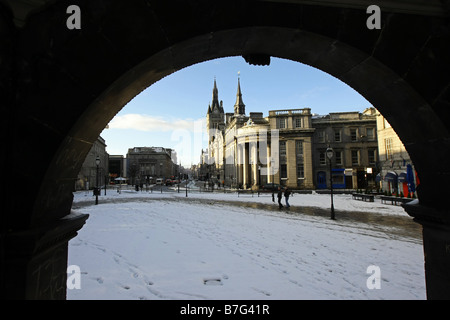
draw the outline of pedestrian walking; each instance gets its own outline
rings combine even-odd
[[[289,202],[288,202],[290,194],[291,194],[291,192],[287,187],[284,192],[285,201],[286,203],[286,207],[289,208],[290,206]]]
[[[278,195],[277,193],[279,208],[281,209],[283,206],[281,202],[281,200],[283,195],[283,191],[279,186],[278,191]]]

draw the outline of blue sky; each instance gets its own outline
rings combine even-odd
[[[283,59],[272,58],[270,66],[253,66],[246,63],[242,57],[232,57],[213,60],[188,67],[160,80],[137,96],[124,107],[109,124],[109,128],[104,130],[100,135],[106,140],[107,152],[111,155],[126,155],[128,148],[150,146],[172,148],[177,151],[179,163],[186,167],[199,162],[202,148],[206,148],[207,143],[204,122],[208,106],[211,102],[213,85],[216,77],[219,99],[223,101],[225,112],[232,112],[236,97],[238,73],[240,78],[241,88],[247,116],[250,112],[262,112],[266,117],[269,110],[283,109],[310,108],[312,113],[327,114],[331,112],[360,111],[372,106],[366,99],[346,84],[324,72],[303,64]]]

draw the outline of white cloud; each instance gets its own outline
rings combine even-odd
[[[176,130],[181,130],[194,131],[201,127],[203,127],[204,119],[175,119],[177,118],[170,119],[142,114],[125,114],[127,115],[116,116],[109,124],[109,129],[130,129],[138,131],[151,132],[164,132]]]

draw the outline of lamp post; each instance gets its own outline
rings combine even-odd
[[[272,202],[275,202],[275,199],[274,194],[275,193],[274,186],[274,172],[273,168],[274,162],[275,161],[273,156],[271,156],[270,161],[270,173],[272,184]]]
[[[332,148],[330,147],[328,147],[326,151],[326,155],[329,160],[330,172],[330,182],[331,200],[331,219],[334,220],[335,220],[335,216],[333,200],[333,186],[332,169],[332,165],[331,160],[334,155],[334,152]]]
[[[160,191],[162,194],[162,187],[164,182],[163,178],[162,169],[163,164],[164,163],[160,162],[160,174],[162,181],[161,179]]]
[[[96,186],[95,193],[96,197],[95,204],[96,206],[98,203],[98,196],[100,191],[99,190],[99,168],[100,160],[99,156],[97,156],[95,161],[96,165]]]
[[[181,176],[180,168],[181,166],[181,162],[179,166],[178,164],[178,193],[180,193]]]
[[[261,188],[261,165],[258,165],[258,190],[262,189]]]

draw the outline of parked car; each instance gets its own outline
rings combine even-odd
[[[265,191],[277,191],[280,186],[279,184],[275,184],[270,183],[263,185],[262,189]]]
[[[161,178],[157,178],[156,181],[156,185],[162,185],[163,183],[163,179]]]

